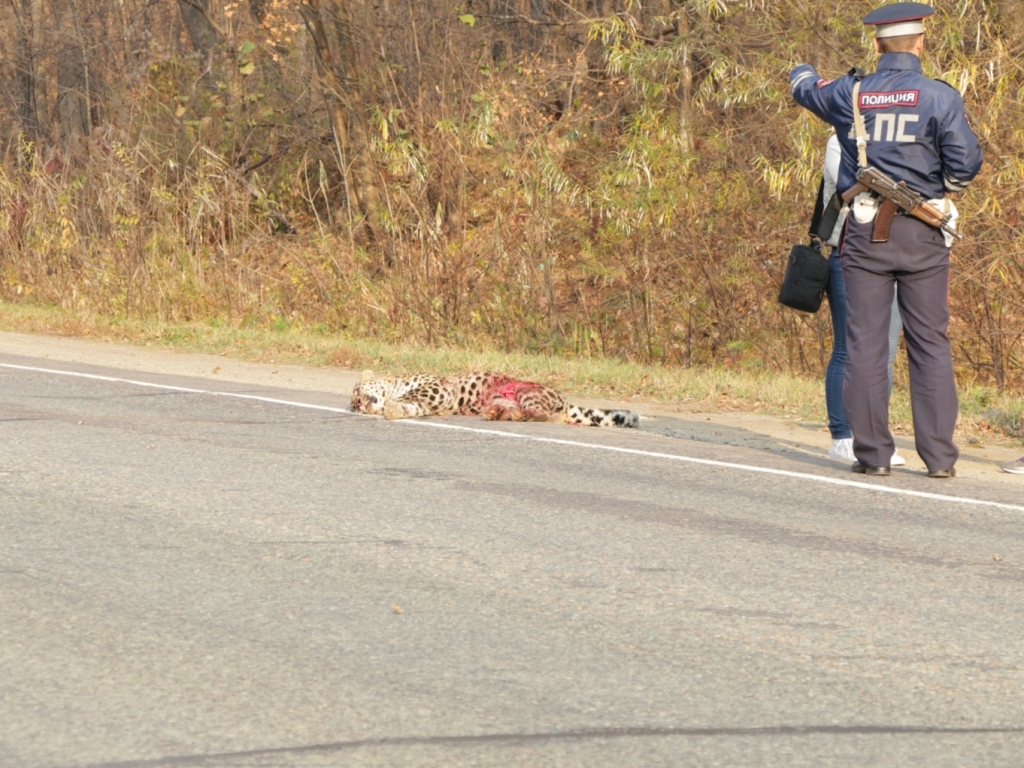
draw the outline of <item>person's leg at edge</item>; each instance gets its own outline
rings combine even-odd
[[[830,276],[826,287],[833,333],[833,342],[832,351],[826,371],[825,383],[826,406],[828,418],[828,426],[832,440],[829,457],[840,460],[853,461],[852,444],[852,433],[843,407],[842,390],[847,358],[846,331],[847,310],[846,305],[846,291],[838,249],[834,249],[829,259]]]

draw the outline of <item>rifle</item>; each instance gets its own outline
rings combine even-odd
[[[910,189],[903,181],[897,182],[883,172],[873,167],[864,167],[857,174],[858,185],[853,188],[854,193],[850,198],[862,191],[872,190],[885,200],[880,208],[872,237],[872,242],[885,242],[888,238],[888,230],[897,207],[931,226],[942,230],[959,238],[963,236],[948,224],[951,217],[949,213],[944,213],[930,204],[919,194]]]

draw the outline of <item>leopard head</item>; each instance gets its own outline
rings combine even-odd
[[[364,371],[360,381],[353,389],[350,406],[354,412],[375,415],[382,414],[385,402],[385,395],[390,379],[374,377],[371,371]]]

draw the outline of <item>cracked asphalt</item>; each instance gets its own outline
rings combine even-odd
[[[0,364],[53,369],[206,390],[194,393],[0,366],[0,765],[10,768],[90,766],[1016,766],[1024,750],[1024,525],[1020,485],[971,479],[935,484],[910,471],[858,486],[801,478],[806,474],[849,481],[849,472],[792,442],[695,419],[660,417],[636,432],[449,419],[439,428],[230,396],[241,394],[344,409],[347,385],[333,393],[110,368],[0,353]],[[1005,507],[875,491],[873,485],[995,502]]]

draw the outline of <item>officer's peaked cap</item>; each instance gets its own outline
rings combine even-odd
[[[876,27],[876,38],[883,38],[924,33],[923,19],[933,14],[934,9],[930,6],[923,3],[911,2],[898,2],[877,8],[864,17],[863,24]]]

